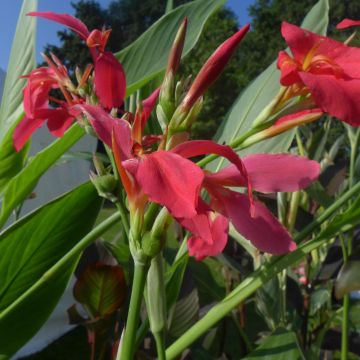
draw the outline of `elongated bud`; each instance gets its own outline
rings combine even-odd
[[[166,324],[166,305],[165,286],[165,282],[163,264],[163,258],[161,254],[159,254],[152,259],[150,268],[147,276],[146,299],[147,310],[150,323],[150,327],[153,334],[161,334],[165,330]]]
[[[273,137],[293,128],[298,126],[318,120],[324,113],[319,109],[311,109],[307,110],[301,111],[297,113],[284,116],[275,122],[275,124],[269,127],[264,130],[254,134],[241,143],[241,147],[246,147],[263,140],[269,138]]]
[[[177,71],[180,64],[182,54],[185,41],[185,39],[187,28],[188,21],[187,17],[185,17],[177,33],[171,50],[169,55],[167,67],[165,74],[166,74],[165,77],[170,71],[174,75],[175,75]]]
[[[207,61],[201,69],[194,81],[183,101],[181,107],[184,112],[189,111],[199,97],[203,95],[206,90],[212,85],[222,72],[241,41],[250,28],[250,24],[247,24],[236,33],[220,45]]]

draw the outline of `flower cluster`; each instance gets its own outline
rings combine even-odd
[[[95,30],[90,32],[82,22],[70,16],[46,12],[29,14],[62,23],[77,33],[89,47],[93,62],[78,79],[79,83],[76,87],[69,78],[67,70],[55,56],[45,58],[49,66],[40,68],[31,72],[24,92],[25,116],[14,133],[14,142],[16,149],[20,149],[36,129],[46,120],[50,131],[58,137],[77,119],[80,125],[89,124],[97,136],[112,152],[120,179],[127,195],[131,220],[137,218],[137,225],[142,233],[150,230],[143,228],[145,214],[150,202],[160,205],[191,234],[188,240],[189,254],[200,260],[207,256],[214,256],[222,252],[227,242],[229,222],[260,250],[274,254],[282,254],[297,248],[290,234],[262,202],[255,198],[253,191],[264,193],[297,191],[306,187],[319,176],[320,168],[318,163],[299,156],[284,154],[259,154],[241,158],[231,147],[206,140],[190,141],[189,137],[192,124],[200,110],[203,94],[221,73],[249,29],[249,25],[245,26],[221,45],[207,61],[189,88],[181,81],[175,87],[174,80],[181,57],[187,25],[186,19],[180,28],[171,51],[163,85],[145,100],[139,103],[135,113],[125,112],[118,118],[119,108],[123,103],[126,87],[125,75],[122,66],[114,56],[104,50],[111,30]],[[319,73],[326,74],[328,81],[339,77],[341,73],[338,66],[318,55],[318,51],[324,49],[310,35],[308,42],[301,52],[297,52],[298,40],[287,34],[299,31],[290,25],[284,25],[285,33],[296,56],[295,61],[283,52],[280,56],[279,65],[282,72],[281,82],[292,89],[294,96],[305,93]],[[216,172],[205,170],[189,159],[206,154],[215,154],[228,160],[230,165]],[[145,130],[146,124],[155,106],[163,130],[162,134],[147,134]],[[59,89],[65,99],[56,99],[51,96],[52,89]],[[141,243],[135,242],[134,246],[141,250]],[[241,192],[232,188],[243,188],[246,192]],[[315,93],[319,95],[319,87],[315,86]],[[352,117],[346,117],[346,121],[352,121]],[[49,106],[50,101],[58,107]],[[322,107],[328,108],[327,101]],[[316,64],[321,64],[320,71]],[[174,95],[181,89],[181,94]]]

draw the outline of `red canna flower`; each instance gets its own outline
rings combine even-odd
[[[86,25],[76,18],[66,14],[58,14],[51,12],[31,12],[27,15],[40,17],[63,24],[78,34],[81,39],[84,40],[89,48],[93,58],[95,75],[94,74],[95,87],[95,91],[102,106],[107,109],[117,108],[122,105],[126,92],[126,80],[125,73],[122,66],[112,53],[104,50],[111,30],[94,30],[90,33]]]
[[[71,97],[67,91],[67,87],[71,86],[71,82],[68,76],[66,69],[56,57],[52,54],[52,60],[46,57],[44,58],[49,64],[49,68],[43,67],[34,70],[28,75],[24,77],[28,78],[27,84],[23,91],[24,97],[24,107],[25,115],[16,128],[13,135],[14,147],[19,152],[25,144],[36,130],[46,121],[50,132],[55,136],[62,136],[75,119],[69,112],[69,106],[76,102],[75,98]],[[64,96],[68,102],[56,100],[60,107],[56,109],[48,107],[50,98],[49,93],[51,89],[57,89],[60,88]]]
[[[188,241],[189,254],[200,260],[208,256],[215,256],[223,250],[227,242],[226,221],[231,221],[237,231],[254,244],[259,250],[278,255],[294,250],[296,245],[287,231],[264,205],[259,200],[253,200],[251,196],[236,192],[227,188],[234,187],[250,186],[255,190],[262,193],[285,191],[295,191],[305,188],[319,176],[320,168],[318,163],[302,157],[283,154],[265,154],[253,155],[240,159],[234,151],[230,148],[207,141],[198,140],[179,145],[172,151],[187,158],[209,152],[220,154],[230,160],[233,164],[216,173],[205,172],[205,176],[202,187],[210,194],[210,204],[205,207],[199,199],[200,206],[197,216],[190,219],[178,219],[182,225],[191,231],[193,235]],[[215,144],[219,150],[214,149]]]
[[[293,58],[282,50],[279,54],[277,65],[281,72],[281,85],[288,87],[287,98],[295,96],[311,94],[315,106],[335,117],[354,126],[360,126],[360,104],[358,100],[360,96],[360,49],[349,46],[326,37],[321,36],[283,21],[282,28],[282,34],[291,50]]]
[[[108,146],[112,146],[121,178],[129,197],[129,203],[144,205],[144,201],[152,201],[164,206],[176,220],[192,233],[188,242],[189,254],[200,260],[207,256],[215,256],[223,250],[227,242],[228,222],[232,222],[236,229],[261,250],[274,254],[280,254],[293,250],[296,246],[288,232],[261,202],[252,198],[252,188],[259,192],[296,191],[307,186],[318,177],[320,170],[319,164],[302,157],[287,155],[270,155],[264,154],[248,156],[242,159],[229,147],[206,140],[187,141],[168,151],[160,150],[152,152],[141,144],[132,140],[129,123],[117,121],[99,107],[82,104],[78,106],[86,113],[99,136]],[[216,173],[205,172],[188,158],[206,154],[215,154],[225,157],[232,165]],[[248,196],[228,189],[234,187],[248,187]],[[205,189],[210,196],[209,205],[201,197],[201,189]],[[112,132],[114,141],[109,140]]]

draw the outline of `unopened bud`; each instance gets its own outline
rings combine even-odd
[[[90,179],[91,181],[94,185],[99,195],[100,196],[109,200],[113,202],[117,202],[117,197],[115,194],[116,189],[117,185],[117,181],[114,176],[110,174],[99,176],[92,172],[90,172]]]
[[[198,74],[184,99],[181,106],[183,111],[186,112],[190,110],[195,103],[215,81],[221,74],[243,38],[251,26],[248,24],[220,45],[203,66]]]
[[[184,45],[187,27],[188,20],[185,18],[182,23],[178,31],[174,41],[173,44],[172,48],[169,55],[167,67],[165,74],[168,75],[166,74],[172,73],[174,77],[177,72],[180,63]]]

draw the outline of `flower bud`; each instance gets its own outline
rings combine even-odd
[[[177,72],[180,63],[184,45],[187,28],[188,19],[185,17],[177,33],[171,50],[169,55],[167,67],[165,74],[167,75],[170,73],[172,73],[174,77]]]
[[[210,57],[201,69],[194,81],[188,93],[184,99],[181,105],[182,110],[185,112],[189,111],[200,96],[202,96],[205,92],[215,81],[220,75],[229,61],[231,57],[237,48],[237,47],[249,29],[250,25],[248,23],[236,33],[219,46],[216,50]]]
[[[99,176],[92,172],[90,172],[90,179],[91,181],[94,185],[99,195],[100,196],[109,200],[113,202],[117,202],[117,197],[115,194],[116,189],[117,185],[117,181],[114,176],[110,174]]]

